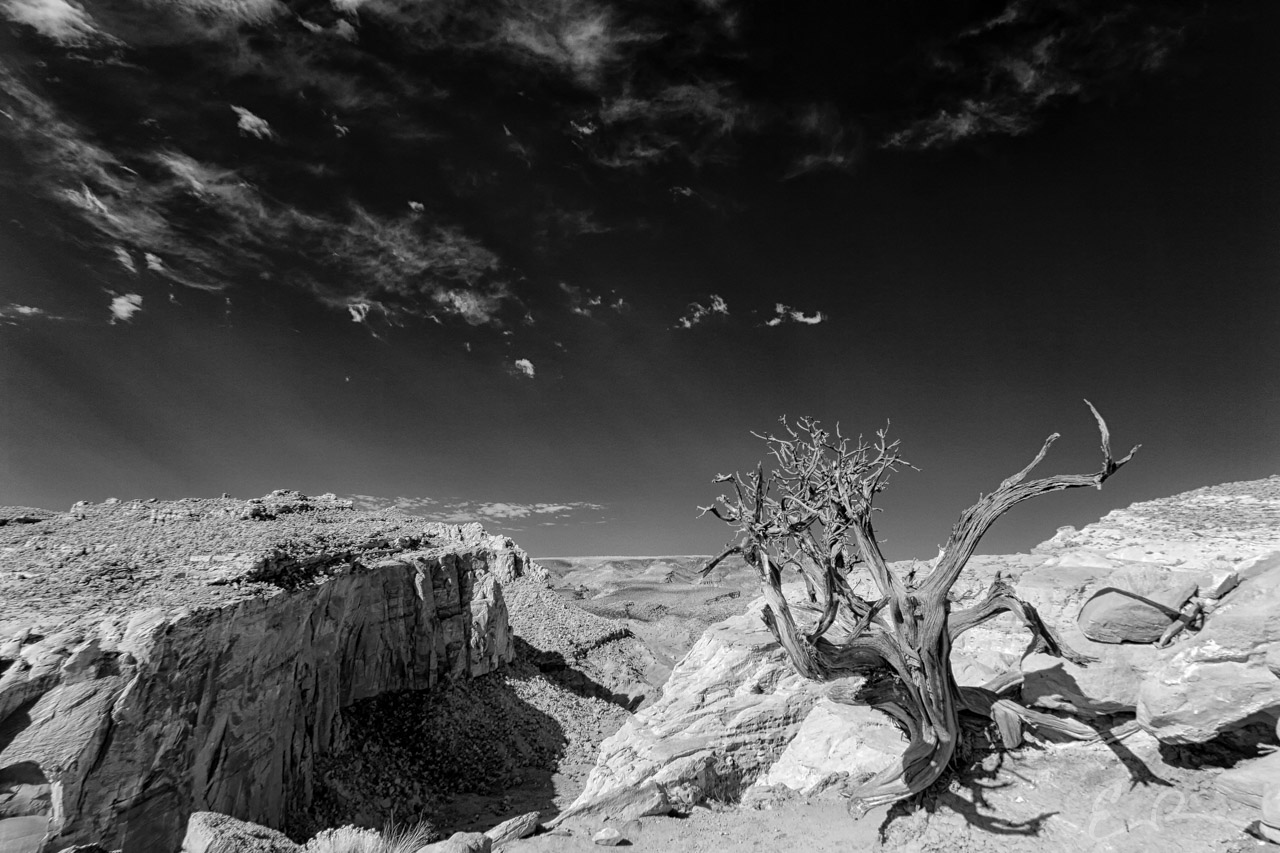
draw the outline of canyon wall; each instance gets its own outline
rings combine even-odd
[[[523,573],[528,559],[506,538],[486,536],[478,527],[429,524],[405,516],[356,512],[345,502],[281,492],[253,502],[216,501],[79,505],[69,515],[0,528],[0,743],[0,818],[44,830],[39,851],[92,842],[130,852],[177,850],[191,812],[214,811],[273,827],[310,798],[313,759],[342,741],[339,710],[363,698],[482,675],[513,658],[513,642],[500,582]]]

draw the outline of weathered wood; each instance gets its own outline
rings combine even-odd
[[[851,814],[904,798],[927,788],[942,774],[959,746],[961,709],[993,718],[1006,749],[1020,745],[1024,725],[1079,739],[1099,736],[1095,729],[1073,720],[1029,710],[1001,694],[1019,680],[1004,677],[983,688],[959,688],[950,664],[951,643],[964,632],[1004,612],[1013,612],[1032,633],[1028,652],[1041,651],[1083,664],[1093,660],[1070,649],[1030,604],[1019,599],[1005,579],[998,576],[980,603],[952,614],[948,595],[987,529],[1015,504],[1053,491],[1101,484],[1132,458],[1138,447],[1118,461],[1111,456],[1109,429],[1095,408],[1086,401],[1098,424],[1103,455],[1103,466],[1093,474],[1053,476],[1024,483],[1026,476],[1043,460],[1058,434],[1049,437],[1029,464],[961,514],[931,573],[923,579],[901,575],[886,562],[871,522],[875,495],[886,487],[888,475],[906,463],[881,429],[873,444],[826,432],[815,420],[781,421],[788,437],[761,435],[777,465],[767,476],[761,463],[749,477],[721,475],[715,481],[732,483],[735,497],[721,496],[717,505],[702,509],[737,528],[741,538],[703,568],[704,575],[728,554],[739,553],[760,573],[766,603],[762,618],[801,675],[819,681],[858,672],[890,674],[865,693],[868,703],[892,715],[906,729],[910,744],[899,762],[849,792]],[[781,587],[784,567],[795,567],[805,580],[814,621],[808,632],[801,630]],[[868,572],[880,596],[869,602],[854,594],[846,574],[860,565]],[[848,561],[852,553],[860,558],[852,567]]]

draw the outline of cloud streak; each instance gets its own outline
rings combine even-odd
[[[807,314],[778,302],[775,306],[775,316],[765,322],[764,325],[768,327],[775,327],[787,323],[792,323],[804,325],[816,325],[825,321],[828,316],[819,311]]]
[[[55,225],[70,245],[92,247],[106,287],[142,291],[147,280],[213,291],[261,283],[295,288],[360,323],[404,323],[409,317],[453,323],[461,330],[518,328],[524,317],[552,311],[602,318],[598,294],[557,287],[556,255],[592,235],[619,234],[668,215],[675,200],[700,199],[719,216],[735,209],[734,187],[808,175],[849,173],[877,146],[917,151],[1032,131],[1046,110],[1063,100],[1088,98],[1130,77],[1162,68],[1183,37],[1191,5],[1015,0],[994,16],[943,15],[926,35],[858,29],[867,14],[851,8],[840,28],[859,40],[848,55],[899,38],[890,62],[870,63],[855,87],[823,66],[806,66],[833,26],[829,13],[794,18],[795,39],[777,42],[766,10],[730,0],[634,7],[609,0],[497,0],[493,3],[344,0],[306,8],[304,20],[276,0],[180,0],[159,6],[94,5],[91,13],[73,0],[0,0],[0,15],[17,27],[13,51],[0,58],[0,134],[19,156],[0,166],[0,183],[55,205]],[[675,326],[684,330],[729,313],[720,296],[692,304]],[[181,68],[155,58],[175,49],[186,57]],[[778,322],[820,322],[797,312],[777,315]]]
[[[453,501],[419,497],[405,497],[385,498],[359,494],[348,496],[357,509],[378,510],[394,509],[434,521],[453,523],[477,522],[490,524],[517,521],[537,522],[543,524],[588,523],[607,508],[603,505],[583,501],[560,502]]]
[[[706,305],[696,302],[690,304],[685,314],[677,320],[674,328],[683,329],[690,329],[710,318],[715,316],[728,317],[729,313],[728,305],[724,298],[716,294],[711,294]]]
[[[32,28],[42,36],[63,45],[78,46],[104,39],[104,35],[98,30],[91,16],[81,7],[66,0],[0,0],[0,13],[11,22]]]
[[[143,297],[135,292],[114,296],[109,306],[112,317],[110,321],[113,325],[118,322],[129,322],[142,308]]]
[[[920,149],[947,147],[985,136],[1026,134],[1038,126],[1047,106],[1067,98],[1086,99],[1134,76],[1159,70],[1185,38],[1195,10],[1177,3],[1161,7],[1131,3],[1108,4],[1104,7],[1082,0],[1043,4],[1012,0],[998,15],[962,30],[933,49],[928,58],[930,99],[936,106],[890,132],[882,142],[887,148]]]

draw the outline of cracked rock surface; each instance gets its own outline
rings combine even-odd
[[[344,500],[279,491],[255,500],[112,501],[51,515],[23,509],[0,511],[0,676],[0,811],[0,821],[46,818],[46,851],[88,841],[131,852],[177,849],[190,813],[207,810],[274,826],[311,797],[315,759],[344,742],[341,709],[391,691],[418,690],[491,672],[514,657],[514,643],[500,581],[516,579],[529,563],[508,538],[488,536],[477,525],[441,526],[395,512],[357,512]]]

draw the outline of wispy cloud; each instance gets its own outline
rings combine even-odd
[[[231,106],[238,119],[237,124],[239,131],[243,134],[253,136],[260,139],[276,139],[276,134],[266,120],[256,115],[247,109],[236,105]]]
[[[1089,4],[1065,3],[1042,4],[1013,0],[996,16],[961,30],[930,53],[931,79],[922,89],[935,106],[884,137],[886,147],[916,149],[944,147],[986,135],[1023,135],[1037,126],[1047,105],[1066,98],[1086,98],[1124,78],[1160,69],[1187,34],[1188,13],[1173,4],[1164,9],[1131,2],[1108,5],[1104,13]]]
[[[126,270],[131,273],[137,273],[137,265],[131,253],[123,246],[117,245],[111,248],[118,263]]]
[[[552,0],[548,2],[517,3],[509,6],[498,33],[498,39],[534,61],[558,67],[588,86],[594,84],[608,65],[619,60],[623,44],[641,37],[618,22],[612,9],[607,5],[586,0]]]
[[[588,289],[560,282],[559,287],[562,292],[566,294],[571,313],[586,317],[591,317],[593,309],[602,306],[603,300],[601,296],[591,293]]]
[[[91,16],[79,5],[63,0],[0,0],[0,12],[11,22],[31,27],[42,36],[64,45],[82,45],[88,42],[106,38],[97,28]]]
[[[63,317],[49,313],[45,310],[38,307],[13,303],[5,305],[0,305],[0,321],[15,325],[20,321],[40,320],[51,321],[68,319]]]
[[[114,296],[110,303],[111,323],[130,321],[134,315],[141,310],[143,298],[140,294],[128,293]]]
[[[684,316],[677,320],[674,328],[689,329],[709,318],[717,315],[725,317],[729,316],[729,311],[727,303],[722,297],[716,294],[711,294],[707,306],[697,302],[690,303]]]
[[[513,521],[536,521],[544,525],[594,521],[598,513],[607,509],[604,505],[587,502],[538,502],[532,503],[440,500],[424,497],[405,497],[385,498],[358,494],[348,496],[357,509],[376,510],[395,509],[435,521],[458,523],[477,521],[483,523],[497,523]]]
[[[828,317],[821,312],[815,312],[807,314],[779,302],[775,306],[775,316],[765,322],[764,326],[775,327],[785,323],[796,323],[806,325],[814,325],[824,322]]]
[[[809,105],[803,109],[795,124],[806,150],[796,156],[783,178],[791,178],[821,170],[851,171],[859,160],[866,145],[865,134],[855,122],[841,116],[838,110],[830,104],[818,105]]]
[[[669,213],[673,201],[698,200],[721,213],[735,209],[725,172],[746,163],[765,180],[852,170],[870,148],[942,148],[985,136],[1026,134],[1060,100],[1090,98],[1123,78],[1160,68],[1183,37],[1188,14],[1181,4],[1013,2],[936,27],[892,64],[850,88],[805,75],[776,73],[806,41],[803,26],[785,46],[748,24],[756,11],[736,0],[630,5],[611,0],[432,0],[341,0],[305,6],[305,21],[280,0],[176,0],[161,4],[82,4],[77,0],[0,0],[0,15],[16,32],[0,61],[0,136],[17,155],[0,164],[0,183],[55,203],[67,243],[93,247],[107,288],[128,273],[210,291],[261,281],[306,291],[341,316],[370,325],[424,318],[470,327],[518,328],[522,317],[548,309],[601,319],[606,305],[623,306],[622,297],[553,286],[563,274],[547,261],[585,235],[621,232]],[[723,297],[691,303],[675,327],[685,329],[729,314]],[[818,323],[823,316],[786,309],[768,323]],[[174,50],[185,50],[188,63],[154,65]],[[208,84],[235,95],[210,101]],[[114,93],[123,112],[103,108]]]

